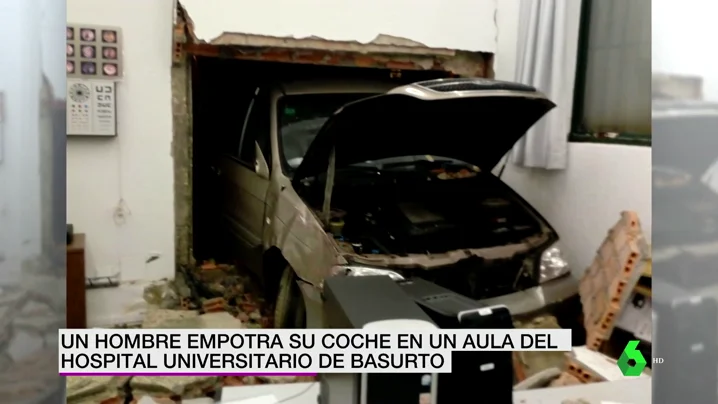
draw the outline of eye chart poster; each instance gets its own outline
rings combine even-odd
[[[116,136],[116,111],[115,82],[104,80],[97,80],[75,79],[68,78],[67,83],[68,89],[66,109],[67,117],[67,135],[100,136]]]

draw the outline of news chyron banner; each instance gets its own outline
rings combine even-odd
[[[92,329],[86,330],[67,329],[59,331],[59,373],[64,376],[91,375],[191,375],[274,374],[363,373],[451,373],[451,352],[459,351],[571,351],[571,330],[559,329],[462,330],[372,331],[354,329],[304,330],[276,329],[272,330],[250,329],[242,330]]]

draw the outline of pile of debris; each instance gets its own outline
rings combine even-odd
[[[208,261],[197,267],[183,271],[185,281],[190,285],[190,289],[195,291],[195,297],[204,312],[210,312],[225,311],[237,317],[249,328],[270,328],[272,323],[273,308],[265,300],[260,286],[257,280],[246,271],[234,265],[224,264],[218,264],[212,261]]]
[[[584,314],[584,322],[587,333],[586,346],[576,347],[566,355],[566,364],[560,377],[552,385],[561,386],[619,380],[625,378],[619,369],[616,358],[607,355],[611,337],[619,319],[638,283],[639,279],[651,263],[651,253],[647,238],[643,233],[638,216],[635,212],[624,211],[615,225],[611,228],[597,252],[595,259],[582,276],[579,288]],[[647,367],[640,376],[650,378],[651,371]]]
[[[216,263],[210,260],[199,266],[190,268],[181,268],[173,281],[154,284],[145,289],[144,300],[153,308],[180,310],[196,310],[202,313],[219,312],[227,312],[241,320],[249,328],[266,328],[272,325],[272,307],[265,302],[261,288],[256,280],[246,272],[233,265]]]
[[[214,403],[217,394],[223,386],[236,386],[273,383],[285,383],[315,381],[310,377],[270,377],[256,376],[234,377],[200,376],[182,376],[160,377],[145,376],[123,377],[91,377],[67,377],[66,388],[66,399],[68,404],[123,404],[127,403],[136,404],[146,403],[169,404],[188,404],[196,400],[200,404],[202,399],[210,399],[209,403]]]
[[[514,365],[515,374],[517,381],[522,381],[538,375],[548,369],[559,368],[563,368],[566,361],[565,352],[551,351],[517,351],[512,354]],[[546,314],[526,321],[514,321],[515,328],[520,329],[559,329],[561,328],[555,316]]]
[[[233,265],[208,262],[194,268],[183,268],[173,281],[159,283],[148,286],[143,293],[148,307],[142,324],[117,326],[122,328],[211,329],[266,328],[271,327],[271,308],[264,300],[258,284],[250,275]],[[195,376],[191,377],[169,376],[158,377],[138,376],[125,378],[67,377],[67,404],[89,404],[93,403],[114,404],[129,402],[134,404],[155,403],[168,404],[181,402],[186,403],[208,397],[214,397],[222,386],[235,386],[274,383],[284,383],[314,381],[313,377],[241,376]]]
[[[635,212],[625,211],[615,225],[610,228],[591,265],[584,273],[579,284],[579,294],[582,301],[584,324],[587,334],[586,346],[573,347],[572,352],[514,352],[514,366],[519,384],[528,388],[566,386],[623,379],[615,358],[609,356],[606,349],[611,339],[611,335],[630,296],[632,296],[639,279],[651,262],[650,247],[643,233],[638,216]],[[517,323],[515,328],[539,328],[544,329],[559,328],[558,324],[553,316],[543,316],[526,323]],[[645,369],[642,376],[650,377],[650,370]]]
[[[86,377],[67,377],[66,384],[66,395],[67,403],[87,403],[124,404],[126,400],[126,386],[130,377],[110,377],[112,376],[96,377],[88,376]]]
[[[0,396],[7,402],[23,402],[43,396],[48,397],[59,392],[61,387],[57,375],[58,358],[57,354],[58,338],[57,330],[63,327],[65,322],[65,297],[61,292],[64,288],[64,281],[53,275],[29,274],[20,284],[9,286],[0,286]]]

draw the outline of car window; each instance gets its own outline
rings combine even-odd
[[[269,138],[271,118],[270,117],[269,98],[266,91],[259,90],[250,104],[248,108],[248,118],[245,123],[240,140],[238,155],[239,160],[253,167],[256,159],[255,152],[255,141],[259,144],[265,159],[269,160],[271,155],[269,153]]]
[[[356,100],[374,95],[369,93],[334,93],[332,94],[312,94],[290,95],[284,96],[279,99],[277,108],[280,148],[285,168],[290,172],[298,167],[312,142],[319,131],[331,115],[345,104]]]

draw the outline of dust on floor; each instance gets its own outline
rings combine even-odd
[[[55,274],[33,268],[23,268],[23,274],[18,282],[11,285],[0,285],[0,396],[3,402],[19,403],[50,396],[59,392],[61,387],[57,375],[57,351],[58,337],[57,330],[65,325],[65,297],[60,291],[64,289],[65,280]]]
[[[257,282],[246,272],[233,265],[208,262],[195,267],[181,269],[173,281],[156,283],[147,287],[143,293],[148,309],[141,324],[119,325],[116,328],[230,329],[245,328],[269,328],[272,323],[272,308],[264,299]],[[178,376],[164,377],[137,376],[124,378],[110,377],[67,377],[67,404],[103,404],[186,403],[191,399],[200,399],[213,396],[224,386],[235,386],[274,383],[284,383],[314,381],[314,377],[244,376],[229,376],[225,377],[207,376],[182,377]]]

